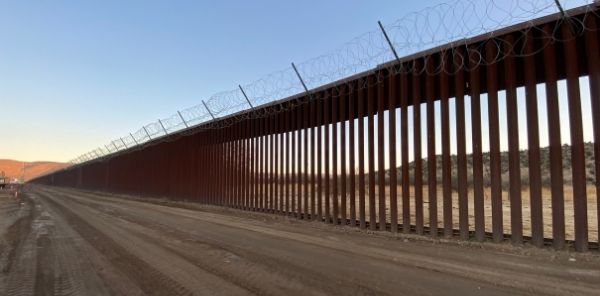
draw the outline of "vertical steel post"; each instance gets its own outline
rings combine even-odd
[[[279,113],[273,116],[272,122],[275,126],[274,137],[274,146],[273,153],[275,158],[274,163],[274,178],[273,182],[274,190],[274,202],[273,211],[276,213],[280,213],[279,209],[280,205],[279,200],[280,196],[279,191],[279,179],[280,173],[279,169],[280,159],[281,154],[279,152],[279,145],[280,147],[279,140],[280,129],[279,120]]]
[[[290,216],[290,200],[291,202],[290,190],[292,185],[291,172],[291,157],[290,150],[291,152],[290,141],[290,134],[293,132],[290,125],[291,119],[291,111],[285,111],[285,118],[286,134],[285,143],[286,149],[285,147],[286,161],[286,178],[285,201],[285,214]]]
[[[258,191],[257,200],[257,211],[262,212],[264,211],[264,193],[265,195],[264,186],[264,174],[265,170],[264,161],[264,149],[265,145],[264,140],[264,117],[258,117],[257,120],[257,144],[256,148],[257,166],[257,193]]]
[[[340,173],[341,183],[340,187],[341,191],[340,196],[341,199],[340,210],[341,221],[342,225],[346,225],[347,221],[347,186],[346,149],[347,151],[346,132],[347,108],[348,94],[347,85],[342,85],[341,87],[340,106],[339,110],[340,130],[340,166],[341,170]]]
[[[318,99],[316,107],[317,113],[316,112],[317,136],[317,176],[318,174],[317,183],[317,212],[318,220],[322,222],[323,216],[323,193],[322,158],[322,154],[323,148],[322,143],[323,115],[324,94],[322,93],[319,100]]]
[[[426,86],[427,130],[427,170],[428,192],[429,223],[430,229],[430,235],[436,238],[438,234],[437,183],[437,159],[435,147],[436,136],[435,115],[435,108],[434,103],[435,97],[434,88],[435,90],[434,61],[434,57],[431,55],[426,58],[426,75],[425,82]],[[448,93],[443,91],[440,98],[441,102],[442,154],[442,170],[443,180],[449,172],[445,160],[449,160],[449,155],[444,154],[445,150],[450,148],[449,137],[449,117],[447,105],[448,105]],[[441,88],[447,90],[447,78],[446,69],[444,67],[439,75]],[[440,63],[445,66],[446,53],[440,54]],[[447,188],[444,182],[444,193],[451,190],[451,186]],[[444,211],[444,222],[448,219],[446,211]],[[444,233],[451,236],[452,225],[450,223],[450,233]],[[446,209],[446,201],[444,198],[444,210]],[[446,135],[448,139],[448,143],[444,142]]]
[[[330,223],[331,219],[331,201],[330,190],[331,186],[330,169],[330,159],[331,149],[330,140],[331,142],[330,134],[331,112],[331,104],[332,100],[330,91],[327,91],[324,101],[324,126],[325,130],[324,135],[324,153],[324,171],[325,169],[324,177],[325,193],[324,191],[325,199],[325,213],[326,223]]]
[[[578,60],[577,46],[571,23],[567,22],[562,24],[562,35],[564,42],[564,49],[567,84],[567,88],[569,116],[569,122],[571,141],[572,179],[573,189],[573,196],[575,231],[575,249],[580,252],[587,251],[588,247],[588,228],[587,203],[585,155],[583,133],[581,102],[579,79]]]
[[[497,63],[490,63],[487,67],[488,110],[490,147],[490,157],[492,208],[492,221],[493,239],[497,242],[503,240],[503,216],[501,168],[499,130],[499,117],[497,85],[498,78],[497,71]],[[485,47],[485,53],[486,59],[490,61],[494,60],[497,55],[497,48],[494,40],[489,40]]]
[[[508,35],[504,40],[504,51],[507,55],[504,60],[504,66],[506,94],[507,118],[509,154],[509,174],[510,188],[509,192],[511,221],[511,239],[514,244],[518,244],[522,243],[522,216],[521,187],[520,159],[519,142],[518,110],[517,106],[516,83],[515,78],[516,74],[514,58],[512,50],[514,39],[513,35]]]
[[[592,115],[594,135],[594,150],[595,172],[600,172],[600,59],[597,54],[600,50],[597,33],[598,29],[596,17],[586,17],[586,29],[585,36],[586,50],[588,61],[588,73],[590,89],[592,111]],[[600,174],[596,173],[595,183],[596,191],[597,213],[597,217],[600,217]],[[600,229],[600,219],[597,218],[598,228],[596,229]],[[598,236],[598,242],[600,245],[600,236]]]
[[[534,48],[534,38],[532,32],[530,31],[526,33],[524,41],[525,45],[524,71],[527,120],[529,178],[530,196],[531,222],[532,244],[539,247],[543,246],[543,220],[542,197],[541,179],[540,156],[539,129],[538,122],[539,122],[537,106],[538,104],[537,99],[536,78]]]
[[[304,219],[308,219],[309,213],[309,198],[310,190],[309,167],[309,126],[309,105],[305,102],[302,106],[302,115],[303,131],[304,135],[303,142],[304,145],[303,152],[304,167],[303,182],[304,191],[303,216]],[[307,102],[311,102],[308,99],[307,97]]]
[[[369,75],[367,79],[367,110],[368,116],[367,120],[368,134],[368,163],[369,169],[368,173],[369,191],[369,226],[370,230],[376,230],[376,223],[377,225],[376,216],[375,193],[375,170],[374,131],[374,119],[375,109],[374,105],[376,98],[375,78]]]
[[[276,148],[275,144],[276,132],[275,128],[276,128],[275,124],[274,115],[270,116],[272,117],[267,118],[270,123],[269,138],[270,146],[269,150],[270,158],[269,183],[269,211],[274,214],[275,210],[275,199],[276,201],[275,192],[275,166],[276,168],[275,161]]]
[[[473,162],[473,191],[474,207],[475,229],[475,237],[477,241],[483,241],[485,238],[485,226],[483,174],[482,139],[481,112],[480,95],[481,91],[480,84],[482,79],[479,71],[480,67],[476,62],[476,58],[480,56],[479,49],[469,49],[469,75],[471,106],[472,151]]]
[[[258,178],[259,173],[258,166],[258,151],[257,147],[258,143],[257,124],[257,119],[252,117],[251,121],[251,133],[252,137],[251,142],[251,172],[252,180],[251,178],[252,186],[252,190],[251,209],[256,212],[258,208],[258,183],[259,185]]]
[[[278,116],[279,120],[278,121],[280,128],[279,142],[280,152],[279,150],[280,157],[279,182],[280,187],[279,192],[279,210],[278,208],[280,214],[285,214],[285,210],[284,205],[285,200],[286,181],[287,179],[285,169],[285,157],[286,153],[284,139],[285,141],[285,136],[287,132],[285,124],[285,114],[283,113]]]
[[[469,238],[469,221],[467,173],[466,139],[465,120],[465,90],[464,67],[462,63],[465,59],[464,49],[460,48],[455,53],[453,59],[455,67],[454,71],[455,73],[454,78],[456,105],[457,157],[458,189],[459,213],[459,229],[461,239],[466,240]],[[452,184],[451,177],[451,173],[447,173],[445,176],[444,188],[447,186],[451,188]],[[446,159],[446,167],[450,167],[450,159]],[[450,195],[450,204],[452,199]]]
[[[244,210],[250,210],[251,190],[251,164],[250,143],[251,137],[250,122],[249,118],[243,121],[244,133],[244,155],[243,159],[244,169]]]
[[[332,223],[337,224],[339,217],[339,206],[338,185],[337,187],[338,179],[338,134],[337,130],[338,122],[339,108],[338,103],[340,96],[334,97],[333,95],[331,100],[332,104],[331,112],[332,124],[331,123],[332,130],[332,178],[331,182],[332,186]]]
[[[387,221],[386,204],[386,182],[385,178],[386,174],[385,163],[385,157],[384,153],[385,149],[385,138],[384,117],[385,107],[386,86],[385,79],[381,78],[376,78],[377,88],[377,151],[378,195],[378,214],[379,230],[383,231],[386,230]],[[378,75],[382,75],[381,71]]]
[[[412,86],[413,112],[413,126],[414,138],[413,142],[414,146],[414,184],[415,208],[416,230],[416,234],[423,234],[423,209],[422,174],[421,133],[421,86],[420,82],[421,60],[415,60],[414,63]]]
[[[297,144],[297,213],[296,217],[298,218],[302,217],[302,189],[304,185],[303,175],[302,168],[302,125],[303,121],[302,116],[302,107],[298,105],[295,110],[297,117],[296,116]]]
[[[297,176],[296,171],[296,137],[297,121],[296,116],[297,118],[297,112],[293,109],[290,110],[291,114],[291,130],[290,128],[291,134],[291,185],[290,192],[291,196],[290,205],[290,216],[296,216],[296,191],[295,189],[298,184]]]
[[[350,225],[354,227],[356,226],[356,165],[355,160],[356,156],[355,151],[355,119],[357,115],[355,111],[355,107],[357,103],[357,91],[355,87],[348,87],[353,89],[350,91],[350,95],[348,115],[349,123],[349,171],[350,185],[349,189],[350,195]]]
[[[552,199],[553,246],[557,249],[564,249],[565,241],[565,221],[564,202],[563,181],[562,148],[561,140],[560,119],[557,82],[558,76],[556,66],[557,61],[555,44],[551,43],[544,48],[544,76],[546,91],[549,145],[550,165],[550,172]],[[544,25],[544,33],[553,36],[554,32],[554,26],[550,25]]]
[[[358,88],[358,144],[359,180],[358,184],[359,192],[359,209],[360,229],[366,229],[365,196],[365,162],[364,157],[365,151],[364,146],[365,148],[364,133],[365,135],[364,124],[365,114],[364,110],[365,102],[365,94],[366,90],[362,88],[361,81],[356,87]]]
[[[410,195],[409,162],[409,150],[408,139],[409,135],[408,130],[408,113],[409,91],[409,84],[408,79],[409,73],[401,73],[400,81],[401,99],[400,97],[401,105],[401,144],[402,176],[402,205],[403,233],[408,234],[410,231]]]
[[[316,181],[316,173],[317,173],[316,169],[317,165],[315,156],[317,152],[315,143],[316,139],[315,133],[317,124],[315,116],[316,110],[316,102],[314,101],[309,102],[310,108],[310,129],[311,127],[310,135],[310,139],[311,173],[311,217],[314,221],[316,218]]]
[[[391,232],[396,233],[398,230],[398,214],[397,191],[397,169],[396,156],[397,152],[396,147],[396,119],[397,97],[398,96],[397,89],[397,80],[396,74],[392,72],[389,77],[388,99],[389,112],[388,121],[389,156],[390,200]]]

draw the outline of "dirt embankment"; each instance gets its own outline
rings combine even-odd
[[[4,172],[6,176],[12,178],[16,178],[21,179],[23,176],[26,182],[27,181],[48,172],[66,167],[68,164],[64,163],[44,161],[28,162],[17,161],[15,160],[0,159],[0,172]]]

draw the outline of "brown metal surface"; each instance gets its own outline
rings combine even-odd
[[[389,146],[389,165],[390,171],[389,175],[390,181],[390,198],[391,232],[396,233],[398,230],[398,214],[397,191],[397,166],[396,157],[397,153],[396,148],[396,114],[397,98],[398,94],[397,89],[397,77],[393,72],[388,79],[389,88],[388,97],[389,114],[388,118]]]
[[[290,162],[291,157],[290,136],[290,132],[291,126],[290,124],[291,120],[290,113],[288,110],[285,114],[285,124],[287,132],[285,136],[285,158],[286,166],[285,164],[286,169],[285,202],[285,206],[284,213],[289,216],[290,208],[290,204],[291,198],[290,194],[292,178],[291,180],[291,160]]]
[[[331,220],[331,203],[330,188],[331,190],[330,166],[331,162],[330,157],[331,148],[330,141],[331,140],[330,133],[331,125],[330,127],[331,119],[331,94],[332,93],[328,92],[325,98],[324,103],[324,148],[324,178],[325,216],[326,221],[328,224]]]
[[[356,90],[352,90],[350,94],[349,109],[348,113],[349,123],[349,171],[350,185],[349,189],[350,195],[350,225],[356,226],[356,171],[355,136],[355,118],[357,115],[355,107],[357,103],[358,94]]]
[[[416,234],[423,234],[424,228],[423,206],[422,183],[422,159],[421,148],[422,144],[421,136],[422,132],[421,127],[421,78],[420,71],[422,71],[421,60],[415,60],[412,80],[412,91],[413,113],[413,130],[414,162],[414,202],[415,204]]]
[[[315,135],[316,131],[316,125],[317,125],[315,113],[316,113],[316,97],[310,101],[310,124],[311,128],[310,135],[310,159],[311,185],[311,198],[310,196],[311,212],[310,212],[312,220],[316,219],[316,180],[316,158],[315,156],[317,152],[316,143],[315,145],[316,137]]]
[[[280,214],[285,214],[285,195],[286,185],[285,162],[285,157],[286,153],[285,148],[285,131],[286,133],[285,126],[285,114],[280,114],[278,122],[280,126],[279,145],[279,153],[280,157],[279,164],[279,176],[278,181],[280,188],[278,193],[279,207],[278,209]]]
[[[501,164],[499,126],[498,92],[497,87],[498,83],[497,66],[495,63],[491,63],[487,68],[488,105],[489,136],[490,148],[490,165],[492,205],[492,229],[494,241],[498,242],[503,240],[503,214],[501,178]],[[487,42],[485,49],[485,56],[487,60],[493,60],[497,53],[497,49],[494,42]]]
[[[455,73],[454,78],[456,106],[456,126],[457,148],[457,164],[459,221],[459,230],[461,239],[466,240],[469,238],[469,208],[467,176],[466,136],[465,119],[465,87],[466,83],[464,77],[464,69],[461,62],[465,59],[465,54],[462,48],[455,52],[453,57],[454,65],[458,65],[454,70]],[[445,190],[452,187],[451,172],[445,175],[443,186]],[[442,147],[449,146],[449,141],[450,135],[446,141],[442,140]],[[450,158],[446,161],[450,164]],[[452,202],[450,192],[450,203]],[[451,171],[451,167],[447,168]]]
[[[338,141],[338,123],[339,107],[338,105],[340,97],[336,96],[331,98],[332,104],[331,113],[332,125],[331,140],[332,146],[331,150],[332,154],[332,172],[331,187],[332,198],[331,196],[332,204],[332,224],[338,224],[339,212],[339,206],[338,183],[338,148],[339,150]]]
[[[276,171],[275,172],[276,165],[275,163],[276,159],[275,157],[276,153],[275,139],[276,131],[276,123],[272,115],[269,119],[270,124],[269,137],[269,152],[270,157],[269,168],[269,212],[274,213],[276,208],[275,201],[276,201],[275,190],[276,186],[275,185],[275,177]]]
[[[526,54],[524,61],[525,88],[527,121],[529,177],[531,220],[532,244],[539,247],[543,246],[543,219],[540,156],[539,127],[538,124],[539,120],[538,115],[538,105],[537,96],[535,62],[533,54],[534,50],[534,37],[532,32],[528,32],[524,41]]]
[[[426,117],[427,123],[427,170],[429,220],[430,235],[434,237],[438,236],[437,178],[436,141],[435,110],[434,101],[435,103],[435,76],[431,75],[426,75],[425,87],[426,91],[425,96],[427,101],[426,106],[427,113]],[[441,101],[443,106],[448,104],[448,97],[447,75],[444,70],[444,74],[440,75],[442,88],[447,89],[442,94]],[[444,109],[442,106],[442,132],[449,130],[448,112],[444,113]],[[426,59],[426,73],[434,73],[434,57],[431,56]],[[448,173],[445,161],[443,169],[443,176],[445,177],[444,173]],[[441,159],[445,160],[449,155],[443,154]],[[444,187],[444,192],[451,188]],[[444,222],[446,219],[446,212],[444,212]],[[447,145],[449,149],[449,143],[441,143]]]
[[[365,132],[364,127],[364,116],[365,94],[365,90],[359,90],[358,97],[358,160],[359,174],[358,178],[359,202],[359,212],[360,228],[362,229],[366,228],[365,197],[365,162],[364,157],[365,149],[364,136]]]
[[[384,153],[385,149],[384,128],[385,130],[384,122],[385,102],[385,98],[387,94],[386,89],[386,85],[383,80],[378,82],[377,97],[377,139],[378,143],[377,148],[377,159],[378,163],[377,167],[378,177],[378,206],[379,230],[384,231],[386,228],[386,188],[385,179],[386,174],[385,163],[385,157]]]
[[[309,209],[310,184],[309,167],[309,109],[309,105],[305,104],[302,107],[302,120],[304,137],[303,140],[303,159],[304,163],[303,176],[304,196],[302,216],[303,219],[308,219]]]
[[[296,211],[296,217],[300,219],[302,212],[302,190],[304,186],[304,182],[302,170],[302,126],[303,120],[300,106],[294,111],[297,115],[296,120],[297,139],[296,143],[297,159],[296,185],[297,190],[296,199],[297,206]]]
[[[572,173],[573,195],[575,234],[575,249],[581,252],[587,250],[588,246],[587,189],[586,191],[585,162],[585,157],[582,119],[581,100],[579,80],[578,61],[576,43],[573,33],[578,29],[574,24],[567,22],[562,24],[562,36],[565,40],[564,45],[565,64],[567,81],[567,88],[569,116],[569,122],[571,141],[571,167]]]
[[[257,128],[256,124],[257,120],[255,119],[250,120],[250,125],[252,133],[251,146],[251,151],[250,149],[251,156],[250,160],[251,166],[251,176],[252,188],[251,205],[251,209],[255,212],[258,208],[257,198],[258,196],[258,182],[257,175],[258,177],[257,162],[257,157],[258,153],[257,146],[258,141],[257,140]]]
[[[323,96],[322,94],[316,103],[317,105],[317,116],[316,120],[317,126],[317,171],[318,178],[317,179],[317,219],[322,222],[323,216],[323,189],[322,158],[322,154],[323,148],[322,143],[323,115],[322,111],[323,107]]]
[[[291,170],[290,183],[291,181],[290,192],[290,212],[288,212],[289,215],[294,216],[296,215],[296,186],[298,186],[298,175],[296,169],[296,165],[297,153],[296,149],[297,145],[296,146],[297,122],[297,113],[291,110],[291,121],[290,125],[292,130],[290,135],[291,139],[290,146],[291,144],[291,160],[290,158],[291,165],[290,172]]]
[[[376,98],[376,94],[375,77],[369,75],[367,83],[367,123],[368,146],[367,150],[368,156],[368,186],[369,190],[368,194],[369,214],[369,226],[371,230],[376,230],[376,216],[375,193],[376,188],[375,183],[375,153],[374,144],[375,140],[374,129],[375,102]]]
[[[556,66],[556,50],[554,44],[550,44],[544,50],[544,67],[547,107],[549,145],[550,167],[552,215],[553,244],[555,248],[562,249],[565,245],[565,223],[564,204],[563,181],[562,149],[561,140],[560,119],[557,82],[558,76]],[[554,29],[553,26],[544,26],[544,32],[547,34],[552,34]]]
[[[266,119],[261,117],[260,122],[260,146],[258,147],[260,155],[260,190],[259,207],[261,212],[267,211],[268,201],[268,155],[267,151],[268,147],[268,138],[267,134],[268,132]]]
[[[510,188],[509,192],[511,225],[511,238],[512,242],[517,244],[522,243],[522,221],[521,182],[520,157],[519,144],[519,132],[517,102],[516,85],[515,78],[516,74],[514,58],[514,53],[511,51],[514,44],[514,36],[508,35],[504,40],[504,49],[507,54],[504,64],[504,69],[506,85],[507,127],[508,131],[509,161],[509,176]]]
[[[340,131],[340,180],[341,178],[340,187],[340,197],[341,201],[340,206],[340,213],[341,223],[345,226],[347,219],[347,172],[346,161],[347,157],[346,153],[347,149],[346,132],[347,106],[348,97],[348,92],[347,87],[341,87],[340,107],[339,109]]]
[[[598,54],[600,52],[600,48],[598,40],[598,28],[596,18],[592,17],[588,17],[585,24],[588,29],[585,33],[586,51],[588,62],[588,68],[590,90],[591,100],[594,135],[594,148],[595,172],[600,172],[600,112],[597,110],[600,110],[600,58]],[[596,174],[595,184],[596,190],[597,213],[597,217],[600,217],[600,174]],[[597,219],[598,226],[597,229],[600,229],[600,219]],[[598,243],[600,243],[600,235],[599,237]]]
[[[243,193],[242,166],[241,162],[242,160],[242,151],[241,130],[241,125],[237,124],[235,126],[236,137],[235,141],[236,145],[235,162],[236,186],[235,201],[235,207],[240,209],[243,197]],[[210,168],[211,156],[211,148],[209,144],[208,149],[208,157],[207,161]],[[209,191],[214,204],[215,199],[212,193],[211,186],[210,182],[206,185],[208,185]]]
[[[277,212],[282,215],[287,214],[286,205],[287,192],[289,184],[287,170],[287,160],[289,151],[287,149],[287,134],[288,128],[289,112],[280,112],[277,117],[278,132],[279,132],[276,142],[278,146],[278,151],[279,157],[277,165],[278,168],[276,188],[278,186],[276,198],[278,204],[277,207]]]
[[[410,213],[410,195],[409,162],[408,139],[409,135],[408,130],[408,110],[409,92],[408,74],[403,74],[400,78],[400,91],[401,95],[400,99],[401,103],[401,145],[402,173],[401,171],[402,179],[402,207],[403,233],[409,233],[411,224]]]

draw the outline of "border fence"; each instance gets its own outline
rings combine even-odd
[[[195,125],[185,120],[186,110],[164,121],[181,122],[186,128],[170,134],[163,122],[140,129],[148,138],[159,129],[166,134],[160,138],[139,143],[133,133],[130,138],[136,145],[122,139],[108,150],[115,153],[97,157],[36,179],[32,183],[141,195],[193,200],[204,203],[378,230],[438,236],[455,236],[461,239],[526,242],[539,247],[548,244],[560,249],[572,244],[578,252],[598,247],[600,196],[600,143],[600,73],[599,24],[600,6],[596,3],[550,15],[403,57],[399,56],[394,43],[385,35],[392,59],[367,71],[311,89],[306,86],[302,73],[293,65],[301,86],[296,95],[217,118],[209,111],[209,121]],[[585,154],[583,111],[591,113],[593,132],[593,154]],[[541,157],[540,132],[544,128],[548,131],[548,160]],[[549,161],[549,188],[542,184],[542,164]],[[564,150],[560,132],[568,125],[570,149]],[[566,90],[567,111],[560,108],[561,88]],[[582,110],[582,98],[589,94],[591,110]],[[570,167],[567,181],[564,161],[568,157]],[[506,160],[500,147],[503,141],[507,142]],[[505,134],[500,131],[501,120],[507,124]],[[523,156],[528,164],[524,172]]]

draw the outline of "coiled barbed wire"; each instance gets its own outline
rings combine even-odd
[[[457,0],[443,3],[411,13],[384,27],[395,50],[401,58],[445,44],[466,45],[468,38],[492,32],[498,29],[524,22],[532,22],[524,30],[524,37],[528,31],[535,32],[535,41],[546,45],[563,40],[558,26],[550,33],[534,25],[533,19],[581,6],[587,6],[587,12],[596,15],[595,0],[561,0],[559,8],[555,0]],[[72,160],[73,165],[104,157],[125,149],[138,147],[160,137],[165,141],[173,141],[174,137],[163,137],[175,133],[181,136],[196,132],[200,129],[213,129],[227,127],[240,120],[266,117],[295,107],[306,102],[307,97],[299,96],[284,105],[264,105],[280,99],[292,97],[305,91],[293,69],[289,68],[268,74],[250,83],[241,86],[254,106],[261,106],[252,112],[239,113],[250,108],[243,93],[237,88],[214,94],[203,103],[180,111],[170,116],[148,124],[138,130]],[[394,60],[395,56],[381,31],[373,30],[357,37],[338,48],[312,59],[297,64],[298,71],[310,90],[377,67]],[[538,53],[527,51],[523,43],[518,41],[507,44],[505,40],[490,35],[488,40],[477,48],[467,48],[468,53],[458,51],[452,46],[444,54],[450,58],[442,58],[438,67],[431,69],[423,65],[417,68],[412,64],[395,67],[389,71],[378,73],[376,84],[391,74],[416,73],[438,74],[443,71],[449,72],[497,63],[510,54],[516,57],[523,57]],[[589,30],[583,21],[564,15],[562,21],[571,22],[579,33]],[[484,57],[482,47],[491,42],[496,48],[496,56]],[[345,92],[367,87],[369,82],[365,80],[357,85],[348,85]],[[330,95],[337,98],[344,90],[335,87]],[[236,117],[226,117],[238,113]],[[213,121],[213,116],[221,119]]]

